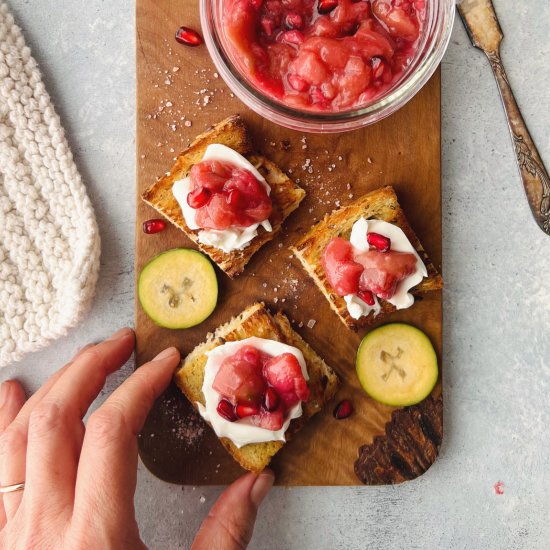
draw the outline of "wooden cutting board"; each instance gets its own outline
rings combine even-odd
[[[289,252],[288,247],[325,213],[387,183],[394,186],[411,223],[437,267],[441,266],[440,73],[436,74],[415,99],[393,116],[374,126],[350,133],[334,135],[306,135],[277,127],[249,111],[233,96],[216,73],[205,46],[190,49],[175,42],[174,33],[181,24],[200,29],[198,0],[137,0],[137,159],[136,278],[146,262],[162,251],[175,247],[193,247],[185,235],[171,225],[159,235],[145,235],[140,227],[145,220],[159,216],[139,199],[142,191],[172,166],[174,158],[195,135],[227,116],[239,111],[250,125],[258,149],[280,165],[307,190],[307,197],[298,211],[286,223],[283,234],[256,254],[243,275],[232,281],[218,271],[220,287],[219,304],[214,314],[200,326],[188,330],[172,331],[155,326],[136,302],[137,366],[142,364],[166,347],[176,345],[184,355],[205,339],[205,335],[259,299],[273,309],[281,308],[295,323],[295,328],[338,373],[344,382],[336,400],[277,455],[272,464],[280,485],[355,485],[361,483],[353,470],[359,448],[381,435],[372,451],[378,464],[364,480],[368,483],[397,482],[415,477],[433,462],[438,451],[423,449],[423,445],[439,446],[439,437],[421,437],[415,442],[408,432],[402,437],[424,457],[412,459],[413,467],[404,464],[411,449],[400,450],[394,434],[384,435],[385,429],[408,431],[399,415],[389,424],[395,409],[375,403],[360,389],[354,369],[355,354],[364,333],[356,334],[344,327],[330,309],[328,303]],[[229,483],[243,473],[179,391],[173,385],[155,406],[140,437],[140,454],[145,465],[158,477],[174,483],[200,485]],[[442,308],[440,291],[428,294],[410,310],[394,314],[388,320],[410,322],[425,331],[431,338],[441,359]],[[342,398],[352,399],[356,412],[348,420],[338,421],[331,416],[335,405]],[[431,430],[422,425],[418,433],[430,435]],[[433,395],[440,399],[440,381]],[[398,476],[385,472],[396,468]],[[440,423],[441,407],[437,409]]]

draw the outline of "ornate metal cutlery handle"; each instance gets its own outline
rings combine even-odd
[[[550,178],[524,121],[507,77],[499,52],[486,52],[496,78],[506,113],[520,172],[532,212],[538,224],[544,232],[550,235]]]

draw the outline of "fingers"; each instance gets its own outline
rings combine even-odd
[[[15,381],[5,381],[0,387],[0,435],[3,433],[16,417],[25,402],[25,394],[19,383]],[[3,502],[3,498],[0,498],[0,531],[5,526],[6,518]],[[12,483],[0,478],[0,485],[9,485]]]
[[[249,473],[238,480],[225,490],[203,523],[192,546],[192,550],[210,550],[214,548],[222,548],[226,550],[241,550],[247,547],[251,539],[258,509],[274,482],[274,475],[269,469],[260,474]]]
[[[126,522],[133,518],[133,502],[136,483],[137,461],[137,435],[142,428],[148,414],[155,401],[167,387],[180,360],[179,352],[173,347],[158,355],[153,361],[141,367],[124,382],[91,417],[87,425],[78,471],[73,522],[82,522],[81,527],[88,528],[90,523],[101,522],[104,529],[119,530],[121,522]]]
[[[104,385],[107,376],[122,366],[128,359],[134,347],[134,333],[129,329],[123,329],[107,340],[80,353],[31,412],[29,417],[26,476],[26,486],[23,502],[28,509],[43,509],[47,505],[47,516],[72,512],[78,463],[84,432],[82,418]]]
[[[9,480],[17,479],[21,481],[25,480],[28,427],[29,419],[31,412],[50,390],[58,380],[80,354],[92,345],[88,345],[79,352],[72,361],[51,376],[25,403],[9,427],[0,438],[0,483],[7,484],[18,483]],[[5,495],[3,500],[7,520],[11,519],[19,507],[23,495],[20,491]]]
[[[13,421],[23,406],[26,400],[26,397],[23,389],[17,381],[13,380],[10,380],[3,383],[0,387],[0,434],[2,434]]]

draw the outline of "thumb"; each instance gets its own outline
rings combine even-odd
[[[242,477],[225,490],[204,521],[190,550],[244,550],[250,542],[252,536],[257,513],[259,506],[273,485],[274,475],[270,470],[266,470],[260,474],[250,473]]]

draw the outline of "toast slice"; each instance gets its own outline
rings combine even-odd
[[[234,115],[217,124],[206,132],[198,136],[195,140],[184,152],[180,154],[170,172],[146,190],[142,195],[142,199],[163,215],[173,224],[178,227],[231,278],[239,276],[256,251],[277,236],[285,219],[299,206],[305,195],[305,191],[296,184],[276,165],[268,159],[253,152],[252,138],[242,118],[238,115]],[[207,148],[210,144],[220,144],[231,148],[245,157],[253,164],[264,177],[271,188],[271,195],[273,210],[270,219],[273,231],[268,233],[263,227],[258,227],[258,235],[243,249],[226,253],[217,248],[198,242],[198,230],[192,230],[187,226],[179,205],[171,191],[175,182],[187,177],[193,165],[201,161]]]
[[[263,303],[256,303],[208,336],[206,342],[198,346],[185,358],[175,376],[176,384],[195,407],[197,403],[205,404],[202,388],[207,357],[205,353],[229,341],[239,341],[253,336],[279,341],[298,348],[304,355],[310,380],[308,382],[310,397],[307,403],[302,403],[303,411],[302,416],[292,421],[285,435],[287,441],[303,427],[311,417],[321,411],[325,404],[333,398],[339,386],[339,380],[334,372],[292,328],[288,318],[281,313],[273,315],[266,309]],[[272,457],[284,446],[284,442],[276,441],[247,445],[238,449],[228,438],[220,438],[221,443],[242,467],[250,471],[261,472],[267,467]]]
[[[321,261],[323,252],[331,240],[336,237],[350,238],[352,228],[355,222],[362,217],[381,220],[391,223],[401,228],[426,265],[428,276],[410,292],[416,294],[441,289],[444,281],[427,255],[418,238],[409,224],[392,187],[388,186],[367,194],[352,203],[329,214],[317,224],[297,243],[291,249],[327,299],[333,309],[345,325],[354,330],[370,325],[384,315],[397,310],[392,304],[380,299],[381,310],[376,318],[373,313],[358,320],[353,319],[349,313],[344,298],[336,294],[327,279]]]

